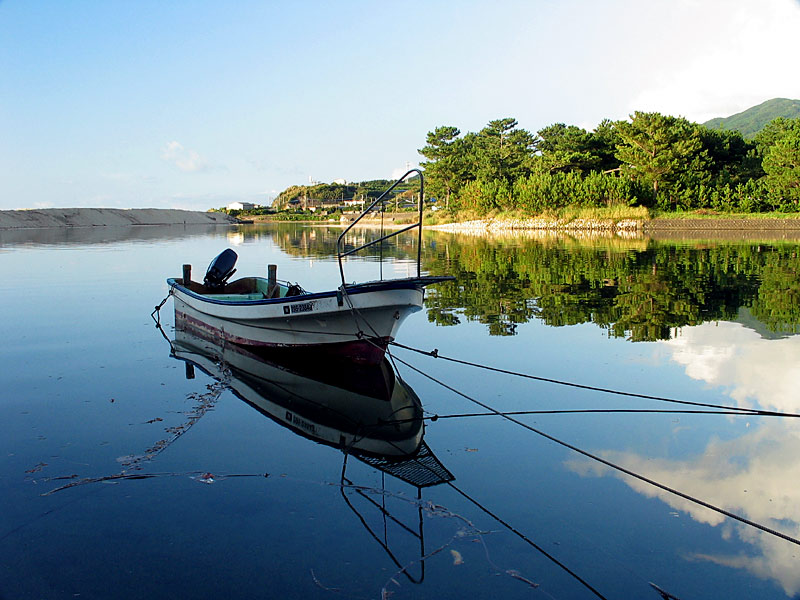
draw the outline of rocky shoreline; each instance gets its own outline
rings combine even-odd
[[[540,218],[518,219],[490,219],[485,219],[436,225],[426,225],[426,229],[465,234],[487,236],[505,235],[550,236],[556,234],[566,234],[579,237],[700,237],[712,235],[716,237],[754,238],[765,235],[771,238],[800,239],[800,219],[717,218],[697,219],[672,219],[666,218],[646,219],[550,219]],[[224,213],[162,209],[64,208],[60,209],[15,210],[0,210],[0,230],[89,227],[120,227],[144,225],[229,225],[243,222]],[[391,217],[384,222],[384,227],[398,226]],[[375,222],[364,222],[365,227],[375,226]],[[332,225],[328,223],[313,222],[319,225]]]
[[[641,232],[643,228],[643,221],[630,219],[616,221],[612,219],[593,220],[587,219],[562,220],[558,219],[530,218],[532,219],[485,219],[437,225],[425,227],[428,229],[464,233],[527,231],[572,231],[595,232]]]
[[[192,211],[172,209],[121,209],[99,208],[60,208],[58,209],[21,210],[0,210],[0,230],[19,229],[74,227],[104,227],[150,225],[227,225],[239,222],[225,213]]]
[[[743,218],[697,219],[654,219],[650,220],[638,219],[575,219],[571,220],[532,218],[530,219],[486,219],[429,226],[425,228],[457,233],[476,234],[488,234],[518,232],[561,232],[565,233],[617,235],[622,237],[673,232],[764,232],[775,233],[788,232],[800,234],[800,219],[747,219]]]

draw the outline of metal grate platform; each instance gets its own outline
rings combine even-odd
[[[355,456],[361,461],[387,474],[395,477],[418,488],[434,486],[452,481],[456,478],[439,460],[424,441],[415,455],[402,459],[382,457]]]

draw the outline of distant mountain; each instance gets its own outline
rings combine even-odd
[[[752,138],[768,123],[772,120],[779,117],[790,118],[800,118],[800,100],[775,98],[736,114],[726,117],[712,119],[703,124],[708,128],[719,129],[738,130],[746,138]]]

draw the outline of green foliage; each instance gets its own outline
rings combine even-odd
[[[800,267],[797,248],[781,248],[765,254],[764,265],[759,274],[760,285],[756,296],[751,305],[751,311],[754,316],[766,325],[770,331],[788,331],[797,332],[800,328]]]
[[[784,204],[793,210],[797,210],[800,199],[800,128],[787,131],[787,132],[776,140],[766,151],[763,162],[763,167],[766,174],[767,185],[772,193],[778,195],[784,200]]]
[[[755,137],[754,139],[759,155],[763,157],[776,142],[781,138],[792,132],[800,132],[800,118],[794,118],[790,119],[784,118],[776,118],[765,126]]]
[[[605,118],[594,130],[591,144],[593,153],[599,161],[598,166],[599,170],[606,172],[617,169],[620,165],[620,163],[616,156],[616,147],[621,141],[619,133],[617,129],[617,123]]]
[[[603,171],[616,168],[619,164],[614,157],[614,150],[618,137],[612,133],[613,125],[608,121],[604,121],[596,132],[591,133],[573,125],[568,126],[562,123],[553,124],[537,132],[540,139],[536,149],[541,153],[542,167],[551,172],[570,172],[587,173],[593,171]]]
[[[632,205],[636,202],[637,194],[641,192],[640,186],[633,180],[596,172],[592,172],[583,177],[577,171],[567,173],[557,173],[535,174],[517,180],[514,185],[515,208],[536,214],[570,205],[585,207],[604,207],[620,205]]]
[[[511,183],[515,179],[528,173],[528,159],[533,150],[535,139],[529,132],[516,128],[518,122],[512,118],[505,118],[492,121],[473,138],[472,149],[475,167],[476,179],[486,182],[491,182],[497,180]]]
[[[701,141],[699,126],[682,118],[636,111],[629,122],[620,122],[617,127],[620,138],[616,154],[627,174],[642,183],[652,185],[654,195],[658,195],[660,188],[669,193],[678,185],[691,185],[702,182],[707,175],[705,169],[708,158]]]
[[[702,145],[709,159],[708,170],[712,180],[718,184],[736,184],[762,177],[764,173],[761,167],[761,160],[758,154],[755,142],[746,140],[738,131],[716,130],[701,126],[699,131]]]
[[[463,138],[459,138],[460,132],[456,127],[440,127],[427,134],[427,145],[418,151],[429,161],[421,163],[426,172],[428,185],[428,195],[445,199],[445,206],[449,207],[451,195],[462,187],[471,177],[468,158],[470,151],[467,147],[468,141]]]
[[[378,197],[395,182],[383,179],[366,181],[358,183],[342,184],[333,183],[329,184],[322,183],[308,186],[300,185],[291,186],[279,194],[272,205],[275,210],[285,210],[296,201],[306,200],[328,202],[339,200],[363,199],[366,203]],[[419,186],[418,177],[414,176],[409,178],[395,188],[394,195],[402,196],[416,192]]]
[[[271,221],[300,221],[304,222],[311,221],[320,221],[324,222],[332,219],[338,221],[338,215],[342,213],[336,213],[329,215],[316,214],[309,211],[297,211],[295,212],[287,211],[277,213],[272,217]]]
[[[764,180],[748,180],[743,183],[733,185],[728,183],[716,185],[700,185],[693,187],[681,189],[676,195],[676,208],[680,210],[693,210],[708,208],[722,212],[730,212],[751,213],[777,210],[781,210],[781,201],[769,189]]]

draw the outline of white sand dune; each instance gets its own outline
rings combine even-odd
[[[99,208],[57,208],[55,209],[27,210],[0,210],[0,229],[110,226],[157,225],[192,224],[229,224],[238,221],[224,213],[191,211],[171,209],[121,209]]]

